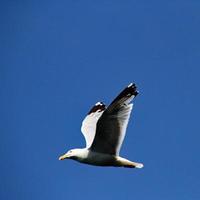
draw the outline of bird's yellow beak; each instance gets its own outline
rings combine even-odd
[[[65,154],[61,156],[60,155],[59,160],[63,160],[69,158],[70,157],[69,154]]]

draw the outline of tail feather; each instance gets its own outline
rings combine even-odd
[[[141,163],[131,162],[130,160],[130,162],[125,164],[124,167],[129,168],[142,168],[145,166]]]
[[[119,167],[120,166],[127,168],[142,168],[145,166],[141,163],[133,162],[124,158],[120,157],[118,157],[118,162],[117,162]]]

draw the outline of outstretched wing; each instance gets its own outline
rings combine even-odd
[[[96,130],[96,125],[98,120],[103,113],[105,109],[105,105],[101,102],[99,102],[95,104],[91,109],[83,121],[82,124],[81,130],[85,138],[86,142],[86,146],[88,149],[91,145],[94,139]]]
[[[118,155],[123,141],[125,136],[126,130],[128,123],[133,104],[129,104],[132,100],[138,93],[137,89],[135,84],[132,83],[124,89],[113,101],[108,107],[102,114],[97,123],[96,132],[94,140],[91,146],[91,150],[98,152],[115,155]]]

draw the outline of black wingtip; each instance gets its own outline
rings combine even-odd
[[[100,112],[106,109],[106,105],[102,102],[97,102],[88,113],[88,115],[92,113],[96,113],[94,112],[98,111]]]
[[[131,83],[126,87],[128,88],[125,88],[124,92],[128,94],[130,94],[136,96],[139,94],[139,90],[138,92],[137,87],[135,83]]]
[[[134,83],[130,83],[117,97],[113,100],[111,104],[115,104],[114,103],[119,101],[124,98],[128,99],[129,97],[134,96],[134,97],[138,95],[139,93],[137,90],[137,88],[135,84]]]

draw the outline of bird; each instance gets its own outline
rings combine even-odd
[[[59,157],[59,160],[70,159],[86,164],[97,166],[110,166],[114,167],[137,168],[141,168],[144,166],[142,163],[134,162],[120,156],[119,155],[120,151],[126,132],[126,131],[133,105],[132,101],[139,93],[135,84],[131,82],[126,88],[122,90],[116,98],[112,101],[108,107],[102,102],[97,102],[90,110],[85,118],[82,123],[81,130],[85,138],[86,143],[86,147],[82,148],[72,149],[63,155]]]

